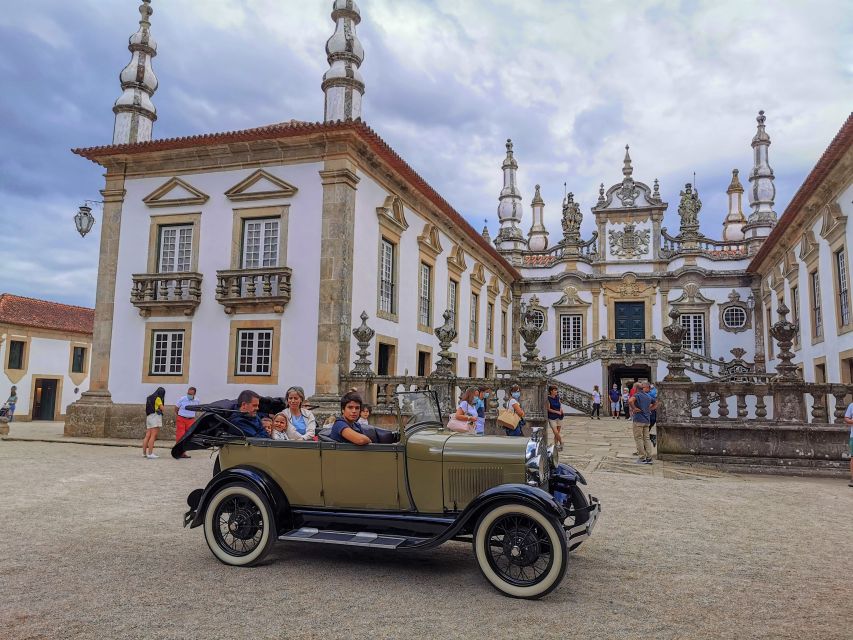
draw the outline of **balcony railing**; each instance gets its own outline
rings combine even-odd
[[[701,237],[694,239],[686,240],[669,235],[664,227],[661,231],[661,246],[659,250],[661,257],[666,259],[674,257],[679,254],[699,254],[714,260],[733,260],[748,258],[748,243],[744,241],[719,241]]]
[[[269,267],[256,269],[221,270],[217,272],[216,300],[223,305],[227,314],[238,312],[259,312],[270,311],[281,314],[291,297],[291,269],[287,267]]]
[[[202,274],[193,272],[181,272],[179,273],[142,274],[132,274],[132,280],[131,303],[139,309],[139,314],[143,317],[149,317],[152,313],[170,315],[182,314],[188,316],[192,315],[200,303]]]

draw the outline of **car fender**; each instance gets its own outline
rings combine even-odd
[[[246,465],[239,465],[225,470],[213,477],[199,496],[196,489],[188,499],[189,505],[194,512],[194,516],[190,523],[190,529],[199,526],[203,523],[207,507],[214,493],[221,487],[229,483],[238,482],[250,485],[266,498],[275,516],[277,531],[287,530],[290,517],[290,506],[286,496],[280,487],[262,470]],[[197,502],[194,506],[190,501]]]
[[[482,513],[488,508],[496,505],[510,502],[521,503],[543,512],[553,517],[562,523],[567,516],[566,510],[548,493],[540,488],[521,484],[504,484],[489,489],[482,493],[470,502],[446,531],[424,543],[416,546],[421,549],[437,546],[454,537],[471,531]]]

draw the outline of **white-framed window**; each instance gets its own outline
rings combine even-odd
[[[243,230],[243,246],[242,269],[252,269],[278,266],[278,256],[280,225],[280,218],[260,218],[258,219],[245,219]]]
[[[690,351],[700,353],[704,352],[705,347],[704,318],[704,314],[683,314],[680,316],[682,325],[686,330],[682,344],[683,348]]]
[[[451,318],[450,319],[454,327],[458,327],[457,322],[458,292],[458,285],[457,281],[450,279],[448,285],[448,307],[447,307],[451,314]]]
[[[486,330],[486,344],[488,348],[492,348],[493,344],[493,327],[494,305],[493,303],[487,303]]]
[[[395,273],[396,245],[383,237],[381,243],[379,273],[380,278],[379,305],[380,311],[391,314],[395,313],[396,308],[395,293],[395,286],[394,277]]]
[[[541,310],[537,309],[533,309],[531,312],[531,319],[532,323],[536,328],[541,329],[544,327],[545,321],[545,315]]]
[[[182,375],[183,371],[184,330],[167,330],[163,331],[155,330],[152,335],[150,369],[150,375]]]
[[[560,353],[564,353],[582,347],[583,325],[583,320],[582,315],[573,314],[571,315],[560,315]]]
[[[421,262],[420,267],[420,276],[419,281],[420,285],[418,313],[418,323],[423,326],[427,327],[431,327],[431,309],[432,305],[431,296],[432,284],[431,286],[432,270],[430,265]]]
[[[835,253],[839,301],[840,323],[843,327],[850,323],[850,309],[846,262],[846,252],[843,248]]]
[[[821,296],[819,275],[818,271],[811,272],[812,302],[812,316],[814,337],[820,337],[823,335],[822,322],[822,315]]]
[[[240,329],[237,333],[237,356],[236,371],[238,375],[271,375],[272,362],[273,329]]]
[[[469,338],[469,342],[476,345],[478,341],[479,327],[479,295],[475,293],[471,293],[470,317]]]
[[[501,311],[501,354],[505,356],[507,353],[507,342],[508,320],[508,315],[506,311]]]
[[[739,329],[744,327],[747,322],[747,317],[746,312],[742,307],[736,306],[732,306],[727,308],[726,308],[723,314],[723,320],[726,327],[730,329]]]
[[[171,273],[192,271],[192,251],[193,225],[170,225],[160,227],[160,235],[158,269],[158,273]]]

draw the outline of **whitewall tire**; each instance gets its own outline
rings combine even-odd
[[[234,483],[220,487],[213,496],[207,506],[204,519],[204,532],[207,543],[213,554],[223,563],[234,566],[250,566],[259,562],[266,556],[276,538],[275,523],[270,506],[265,498],[247,485]]]
[[[517,598],[534,599],[544,596],[559,585],[566,571],[567,555],[566,538],[561,525],[557,519],[527,505],[515,503],[503,503],[489,509],[481,516],[476,526],[473,543],[478,565],[485,578],[497,589],[506,595]]]

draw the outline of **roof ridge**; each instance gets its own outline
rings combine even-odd
[[[95,309],[91,307],[87,307],[49,300],[24,296],[7,292],[2,292],[0,295],[0,299],[6,297],[32,301],[59,305],[71,308],[74,308],[86,311],[95,311]]]

